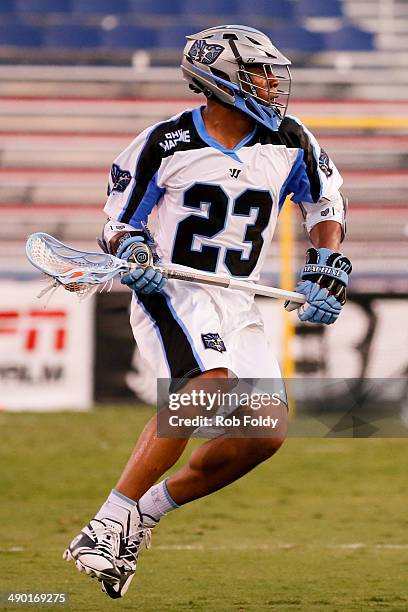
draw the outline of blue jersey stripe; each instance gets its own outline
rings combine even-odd
[[[313,201],[311,193],[311,189],[309,179],[307,173],[306,164],[304,160],[303,150],[299,149],[296,159],[286,180],[282,186],[279,198],[279,211],[281,210],[286,198],[289,194],[294,193],[293,200],[294,202],[299,203],[304,201],[311,202]]]
[[[148,216],[157,202],[166,189],[158,187],[157,182],[157,172],[148,183],[147,188],[134,213],[127,223],[128,223],[136,228],[142,228],[142,222],[146,223]],[[120,220],[123,221],[122,217]]]

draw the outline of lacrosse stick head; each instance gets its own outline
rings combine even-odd
[[[118,273],[127,269],[126,262],[106,253],[98,253],[81,251],[65,245],[53,237],[45,233],[38,232],[30,236],[27,241],[26,248],[27,257],[35,267],[54,280],[56,287],[59,283],[67,290],[77,293],[80,297],[84,297],[98,285],[104,284],[113,279]]]

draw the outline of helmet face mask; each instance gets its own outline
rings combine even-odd
[[[290,90],[291,79],[287,68],[287,75],[274,74],[274,66],[270,64],[253,65],[249,63],[244,70],[239,69],[237,73],[242,93],[248,93],[261,104],[269,108],[273,108],[283,116],[286,111]],[[256,84],[260,79],[265,82],[262,84]]]
[[[202,92],[208,97],[215,97],[222,102],[237,108],[271,130],[277,130],[286,112],[290,95],[291,77],[289,69],[290,61],[277,50],[267,36],[260,31],[243,26],[218,26],[187,37],[187,42],[183,56],[182,69],[184,77],[195,92]]]

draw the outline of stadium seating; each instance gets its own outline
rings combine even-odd
[[[41,32],[38,28],[17,22],[7,23],[0,23],[0,41],[2,46],[13,46],[18,48],[23,47],[38,47],[42,44]]]
[[[293,15],[293,3],[288,0],[275,0],[272,2],[269,0],[257,0],[255,5],[245,0],[239,0],[236,2],[238,15],[244,23],[247,23],[248,18],[254,19],[254,14],[256,14],[259,20],[264,17],[280,19],[292,19]]]
[[[297,51],[307,53],[314,53],[324,50],[325,43],[321,34],[316,32],[312,32],[300,26],[294,25],[284,25],[269,30],[268,33],[272,41],[277,47],[285,52],[290,52]]]
[[[302,0],[295,3],[295,12],[297,16],[301,18],[312,17],[343,17],[342,2],[339,0]]]
[[[149,49],[156,46],[157,42],[156,32],[152,29],[128,24],[126,23],[120,23],[113,28],[101,31],[101,43],[104,48],[113,49]]]
[[[128,0],[129,11],[136,15],[172,15],[180,13],[180,0],[155,0],[153,3],[152,0]]]
[[[84,14],[85,15],[101,15],[122,14],[128,12],[128,4],[127,0],[115,0],[114,3],[110,0],[72,0],[72,8],[74,13],[78,15]]]
[[[58,56],[62,62],[81,62],[81,52],[85,61],[104,63],[123,61],[132,62],[132,50],[143,49],[149,50],[148,60],[155,64],[171,65],[179,61],[175,54],[164,55],[164,50],[180,49],[186,34],[198,31],[221,22],[243,23],[269,31],[276,45],[287,51],[301,55],[326,51],[373,51],[381,42],[380,37],[375,38],[371,32],[357,28],[358,21],[351,22],[346,2],[339,0],[259,0],[252,4],[245,0],[206,0],[202,2],[195,0],[0,0],[0,23],[7,24],[0,37],[0,49],[2,61],[12,61],[22,56],[21,47],[37,47],[35,62],[56,62],[56,56],[51,53],[53,48],[58,49]],[[362,23],[363,29],[371,26]]]
[[[162,28],[157,31],[157,37],[156,41],[158,48],[169,49],[173,49],[177,50],[177,58],[180,59],[180,48],[184,46],[185,42],[185,37],[190,34],[197,32],[201,29],[197,24],[186,24],[182,25],[178,25]]]
[[[356,27],[349,25],[332,32],[328,32],[323,35],[324,37],[326,49],[330,51],[370,51],[374,50],[374,35],[370,32],[364,31]]]
[[[2,0],[0,3],[0,16],[5,16],[13,13],[14,9],[14,5],[13,0]]]
[[[23,17],[40,14],[43,15],[57,13],[69,13],[71,10],[71,0],[14,0],[14,5],[16,13],[18,13]],[[1,4],[3,4],[5,0],[1,0]]]
[[[203,16],[203,17],[220,15],[221,16],[232,16],[236,14],[236,0],[207,0],[204,2],[199,2],[196,0],[183,0],[181,7],[183,15],[189,18],[196,16]]]
[[[99,28],[80,24],[68,23],[53,25],[45,28],[43,36],[44,46],[59,49],[82,49],[97,48],[100,43],[100,32]]]

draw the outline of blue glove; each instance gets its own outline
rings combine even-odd
[[[306,296],[306,302],[298,310],[298,318],[302,321],[307,321],[314,323],[333,324],[337,319],[342,309],[342,305],[332,294],[331,296],[326,288],[321,288],[317,283],[307,280],[297,286],[296,291]]]
[[[306,295],[306,303],[298,309],[298,316],[301,321],[307,321],[314,323],[332,324],[336,321],[346,300],[346,290],[348,283],[348,277],[352,270],[351,261],[343,255],[326,248],[310,248],[307,252],[306,262],[301,275],[301,281],[295,290]],[[295,307],[293,302],[285,302],[285,308],[290,311]]]
[[[148,294],[158,292],[162,290],[167,280],[162,271],[150,265],[153,261],[153,254],[148,244],[142,236],[133,236],[122,243],[118,251],[117,256],[130,262],[137,263],[144,266],[125,274],[121,278],[121,283],[128,286],[137,293]]]

